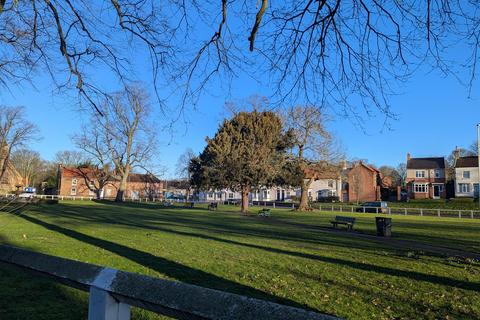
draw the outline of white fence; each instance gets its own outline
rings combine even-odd
[[[286,319],[313,320],[334,320],[339,318],[328,315],[257,299],[180,282],[150,277],[142,275],[47,255],[9,246],[0,245],[0,262],[20,268],[25,271],[31,272],[33,276],[43,276],[55,281],[89,292],[89,299],[88,320],[130,320],[131,306],[135,306],[177,319],[243,319],[249,320],[260,319],[282,320]]]
[[[364,213],[389,214],[411,216],[425,216],[438,217],[480,219],[480,210],[465,210],[437,208],[417,208],[389,207],[385,208],[371,207],[366,207],[351,205],[327,204],[315,204],[315,210],[324,211],[328,211],[344,213],[356,213],[354,212]],[[294,209],[298,208],[298,203],[267,201],[251,201],[249,205],[276,208]],[[97,199],[94,197],[70,196],[49,195],[35,195],[35,198],[51,200],[63,200],[83,201],[87,200],[91,201]],[[162,198],[125,198],[127,202],[153,203],[173,202]],[[199,203],[222,202],[228,205],[237,205],[241,202],[237,200],[215,201],[180,201],[176,200],[177,203]],[[6,194],[5,197],[16,197],[12,194]],[[105,198],[101,200],[114,200],[114,198]]]

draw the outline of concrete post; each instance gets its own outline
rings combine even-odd
[[[88,320],[130,320],[130,306],[126,304],[117,301],[106,291],[97,288],[92,286],[90,289],[89,301]]]

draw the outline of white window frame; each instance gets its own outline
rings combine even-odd
[[[78,184],[78,179],[77,178],[73,178],[72,180],[72,184],[71,182],[72,186],[77,186]]]
[[[471,191],[471,184],[467,183],[459,183],[458,186],[459,193],[470,193]]]
[[[428,193],[428,184],[426,183],[415,183],[413,187],[414,193]]]
[[[462,175],[463,179],[470,179],[471,175],[470,174],[470,170],[464,170]],[[468,176],[465,175],[468,174]]]
[[[424,178],[426,177],[425,170],[416,170],[415,173],[415,177],[418,178]]]
[[[77,189],[76,187],[72,187],[70,191],[70,195],[72,196],[76,196],[77,194]]]

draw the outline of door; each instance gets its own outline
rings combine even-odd
[[[477,198],[479,197],[479,184],[477,183],[478,184],[474,184],[474,197]]]
[[[434,190],[434,198],[440,198],[441,192],[441,186],[439,185],[435,185],[433,186]]]

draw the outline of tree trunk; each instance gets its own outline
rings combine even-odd
[[[96,198],[97,200],[101,200],[101,192],[103,188],[98,188],[96,191],[95,189],[96,193]]]
[[[306,182],[304,178],[302,181],[301,187],[301,191],[300,202],[298,210],[301,211],[305,211],[310,208],[309,207],[308,190],[310,186],[313,181],[313,179],[309,179]]]
[[[243,187],[241,191],[241,195],[242,199],[241,204],[241,212],[244,214],[248,214],[249,202],[248,195],[249,197],[249,188],[247,187]]]
[[[115,202],[123,202],[124,200],[124,195],[127,188],[128,173],[126,171],[125,173],[122,177],[120,182],[119,189],[118,189],[116,197]]]

